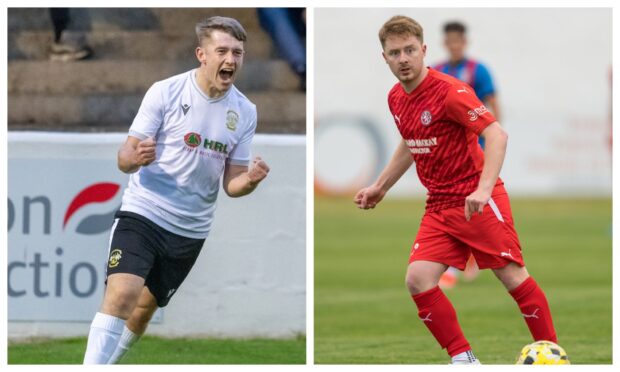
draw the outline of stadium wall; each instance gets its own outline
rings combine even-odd
[[[495,82],[502,111],[501,123],[509,134],[508,152],[501,175],[512,195],[539,196],[611,196],[611,110],[612,12],[610,8],[442,8],[370,9],[315,9],[315,108],[317,128],[315,140],[315,171],[318,189],[327,193],[351,194],[360,187],[371,182],[389,159],[400,137],[387,107],[387,94],[396,81],[383,60],[377,34],[384,21],[397,14],[407,15],[419,21],[425,30],[424,42],[428,45],[426,63],[432,65],[448,57],[443,45],[443,23],[458,19],[468,26],[469,49],[467,54],[489,66]],[[420,196],[426,192],[419,183],[415,170],[411,169],[389,195]],[[347,39],[346,43],[333,43],[334,35]]]
[[[8,141],[8,291],[8,338],[87,336],[90,320],[101,303],[105,267],[113,212],[118,209],[128,177],[116,169],[116,153],[127,134],[91,134],[24,132],[9,132]],[[256,134],[252,153],[262,156],[271,167],[270,175],[253,194],[237,200],[220,195],[213,229],[194,268],[168,306],[158,313],[147,333],[164,336],[245,338],[250,337],[292,337],[305,333],[305,136]]]

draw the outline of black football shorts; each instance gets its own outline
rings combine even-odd
[[[168,231],[160,227],[148,219],[138,214],[124,211],[118,211],[115,216],[115,222],[112,228],[108,259],[106,267],[106,284],[107,276],[117,273],[127,273],[136,275],[145,279],[145,285],[155,297],[159,307],[165,307],[184,280],[193,266],[203,246],[205,239],[195,239],[181,236]]]

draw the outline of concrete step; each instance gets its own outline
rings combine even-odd
[[[47,61],[11,61],[8,65],[8,94],[91,94],[133,93],[142,95],[155,82],[189,70],[198,66],[196,60],[191,57],[182,60],[91,60],[72,63],[63,63]],[[279,60],[249,60],[244,65],[235,85],[243,92],[263,90],[295,90],[299,85],[299,79],[289,68],[286,62]]]
[[[260,28],[255,8],[74,8],[70,9],[71,22],[68,29],[87,31],[136,30],[158,30],[167,34],[184,34],[188,29],[193,32],[194,26],[198,21],[207,17],[216,15],[232,17],[240,21],[248,33],[252,32]],[[53,30],[48,8],[8,8],[8,15],[7,20],[9,32],[31,30]]]
[[[173,34],[168,34],[157,30],[139,31],[114,30],[110,31],[89,31],[84,34],[87,43],[94,51],[93,59],[130,59],[153,60],[195,59],[195,48],[197,44],[197,39],[192,28],[188,26],[186,31]],[[53,33],[51,29],[44,31],[31,31],[9,32],[8,37],[8,61],[23,59],[48,59],[49,48],[53,40]],[[246,54],[246,60],[255,59],[268,59],[276,56],[272,42],[268,35],[260,29],[248,34],[248,40],[245,44]]]
[[[11,94],[8,98],[8,130],[49,130],[94,131],[114,131],[120,128],[127,130],[135,115],[143,98],[143,94],[117,95],[96,94],[92,95],[57,95],[53,96],[34,94]],[[258,132],[265,133],[305,133],[306,94],[298,92],[253,92],[246,96],[257,105],[259,119]]]

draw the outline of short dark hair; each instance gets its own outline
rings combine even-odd
[[[245,42],[247,38],[246,32],[241,24],[235,19],[227,17],[218,16],[214,16],[205,19],[201,22],[197,23],[195,29],[198,40],[198,44],[201,45],[204,38],[210,37],[211,32],[215,30],[219,30],[227,33],[240,41]]]
[[[453,32],[457,32],[463,34],[467,33],[466,32],[466,27],[463,23],[456,21],[451,21],[453,22],[449,22],[444,25],[444,33]]]

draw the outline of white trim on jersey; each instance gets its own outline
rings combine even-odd
[[[488,203],[495,215],[499,221],[504,222],[504,220],[500,212],[498,207],[492,198],[490,198]]]
[[[109,245],[108,243],[109,248],[108,251],[108,255],[111,251],[111,247],[114,233],[116,228],[119,221],[119,217],[114,220],[113,226],[112,224],[109,240]]]
[[[115,218],[114,222],[111,228],[109,240],[108,249],[108,256],[107,254],[108,260],[111,251],[112,245],[113,236],[115,232],[115,230],[119,221],[119,218]],[[106,260],[106,266],[105,264],[106,271],[106,275],[107,277],[107,272],[108,264]]]

